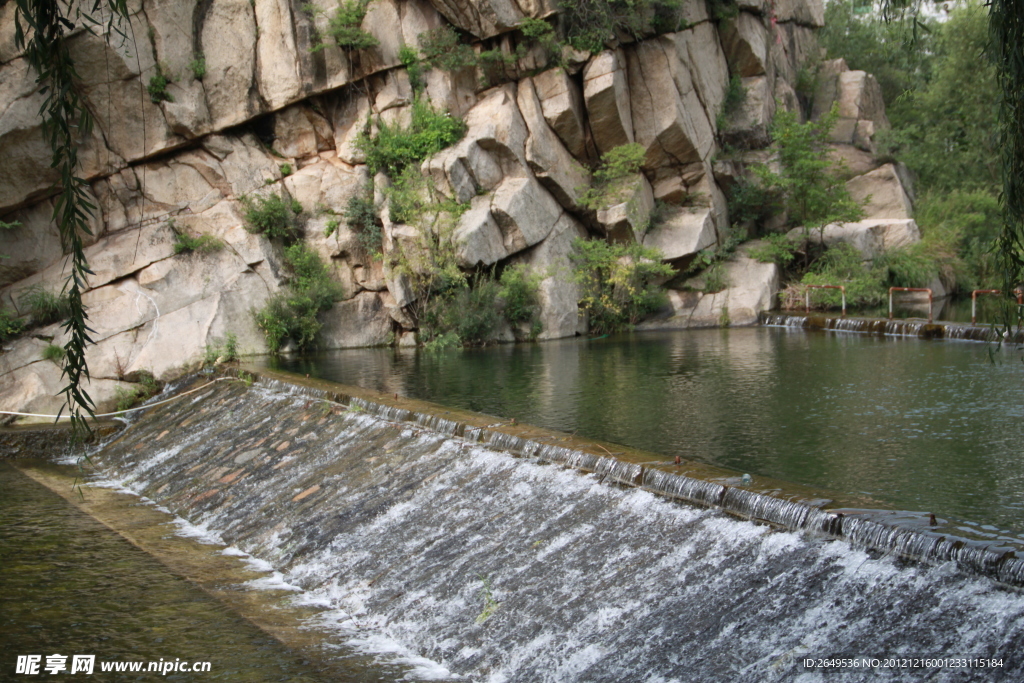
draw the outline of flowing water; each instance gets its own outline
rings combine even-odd
[[[630,479],[632,468],[587,475],[478,443],[485,431],[354,400],[348,408],[265,381],[249,389],[232,381],[153,410],[91,457],[106,474],[247,552],[271,562],[301,600],[329,608],[319,619],[335,628],[349,644],[386,658],[402,647],[433,661],[436,677],[492,682],[833,680],[803,668],[804,658],[871,657],[996,658],[997,669],[934,667],[911,670],[860,670],[842,674],[841,680],[1017,681],[1024,677],[1024,596],[946,564],[907,564],[819,535],[779,531],[709,510],[670,502],[643,490],[609,485],[605,478]],[[490,435],[491,443],[524,444]]]
[[[744,328],[637,334],[594,340],[570,340],[429,354],[410,350],[366,349],[333,352],[278,362],[283,369],[478,411],[616,443],[844,493],[865,496],[896,509],[934,513],[966,533],[1019,545],[1024,526],[1024,463],[1019,459],[1024,436],[1024,365],[1014,348],[972,343],[811,332],[800,329]]]

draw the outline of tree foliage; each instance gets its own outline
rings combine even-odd
[[[67,256],[68,273],[64,288],[71,312],[64,325],[68,337],[62,371],[67,383],[62,391],[75,428],[89,429],[82,412],[94,415],[93,402],[82,384],[90,377],[85,355],[86,346],[91,343],[82,293],[88,287],[86,277],[91,273],[84,252],[84,236],[91,234],[88,219],[96,209],[86,195],[87,181],[78,176],[78,147],[81,141],[92,130],[93,118],[80,94],[79,77],[69,50],[67,38],[78,22],[91,29],[116,33],[123,41],[126,37],[119,27],[120,22],[128,22],[127,0],[93,0],[90,6],[72,1],[67,4],[45,0],[16,0],[15,44],[22,49],[37,78],[44,100],[40,110],[44,137],[51,150],[51,166],[58,172],[57,193],[53,214],[61,239],[63,251]],[[98,18],[104,11],[109,19],[105,28]]]

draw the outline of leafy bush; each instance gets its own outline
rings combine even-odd
[[[174,102],[172,96],[168,93],[166,89],[170,81],[159,64],[156,65],[156,74],[150,78],[147,88],[151,100],[154,104],[158,104],[162,101]]]
[[[745,101],[746,97],[746,90],[742,83],[742,80],[739,74],[734,74],[730,79],[726,90],[718,117],[716,121],[716,127],[720,132],[726,125],[729,117],[733,115]]]
[[[514,327],[528,322],[531,327],[531,338],[540,333],[539,308],[539,299],[538,295],[540,282],[543,278],[540,274],[531,274],[524,264],[516,264],[505,269],[501,274],[499,296],[504,302],[504,318]]]
[[[280,164],[279,169],[280,172],[283,177],[287,177],[293,173],[293,168],[290,163],[285,163]]]
[[[360,245],[371,255],[380,254],[382,250],[383,236],[382,227],[379,221],[376,207],[373,202],[372,191],[365,194],[351,196],[348,202],[344,214],[346,225],[356,233]]]
[[[49,344],[42,350],[42,358],[45,360],[49,360],[58,364],[64,359],[66,353],[63,347],[53,344]]]
[[[268,196],[242,196],[240,200],[245,208],[246,230],[252,233],[265,235],[269,239],[274,239],[289,243],[298,237],[298,230],[293,217],[302,211],[301,205],[296,206],[296,202],[286,202],[279,194],[275,193]]]
[[[581,304],[589,315],[591,330],[602,333],[627,329],[664,304],[665,296],[655,281],[673,275],[671,266],[661,263],[659,251],[635,243],[613,244],[600,240],[575,239],[572,256],[574,279],[581,287]]]
[[[425,85],[423,78],[423,68],[420,60],[418,50],[406,45],[400,48],[399,53],[399,60],[405,68],[414,94],[420,93],[423,89]]]
[[[884,268],[866,266],[859,251],[848,244],[840,244],[829,249],[811,267],[811,271],[805,274],[802,280],[803,284],[826,285],[844,285],[848,306],[879,304],[886,299],[887,293],[886,272]],[[835,290],[811,290],[811,303],[837,308],[841,302],[841,293]]]
[[[818,120],[800,124],[796,113],[779,109],[772,123],[772,136],[777,149],[781,172],[777,174],[764,165],[755,169],[765,189],[781,196],[789,215],[790,223],[808,228],[822,228],[828,223],[855,221],[864,215],[861,206],[852,200],[844,182],[836,170],[828,154],[829,134],[838,119],[838,109],[834,105],[831,112]]]
[[[201,235],[197,237],[193,237],[187,233],[175,231],[175,239],[174,250],[175,254],[192,253],[208,254],[216,252],[224,248],[224,243],[219,239],[211,235]]]
[[[420,316],[420,335],[428,343],[437,339],[444,339],[443,346],[463,344],[471,345],[484,343],[492,336],[500,318],[497,302],[500,286],[492,279],[481,275],[472,288],[468,284],[450,289],[432,298]]]
[[[58,295],[44,289],[37,285],[30,288],[20,297],[19,302],[21,306],[29,311],[34,325],[45,325],[66,320],[72,313],[69,297],[65,294]]]
[[[204,348],[204,365],[212,365],[218,362],[230,362],[238,360],[239,355],[237,345],[237,336],[233,333],[228,333],[224,341],[206,345]]]
[[[24,321],[14,316],[6,309],[0,308],[0,342],[5,342],[22,332],[26,327]]]
[[[380,120],[378,134],[372,138],[364,134],[357,139],[357,146],[366,154],[366,162],[372,174],[382,171],[395,178],[406,166],[416,163],[457,142],[465,134],[466,124],[448,114],[436,111],[424,97],[417,97],[412,104],[411,121],[408,129],[396,124],[391,126]]]
[[[136,373],[133,379],[140,385],[127,388],[119,386],[115,387],[115,392],[117,399],[116,411],[124,411],[130,409],[159,393],[161,386],[151,372],[143,370]]]
[[[346,52],[365,49],[379,45],[379,40],[360,28],[367,12],[369,0],[343,0],[329,20],[326,32],[334,41],[337,46]],[[328,47],[323,43],[318,43],[312,49],[313,53],[320,51]],[[316,14],[308,10],[304,4],[304,10],[311,14]]]
[[[198,53],[188,66],[196,80],[202,81],[206,74],[207,70],[205,59],[202,53]]]
[[[1002,220],[999,203],[994,193],[983,190],[956,190],[951,192],[928,192],[918,198],[915,215],[922,232],[924,250],[935,263],[940,275],[948,288],[968,291],[978,288],[998,288],[1002,286],[1002,274],[994,248]]]
[[[793,260],[800,245],[783,234],[772,234],[765,237],[763,244],[751,248],[748,253],[750,257],[762,263],[774,263],[783,267],[789,265]]]
[[[681,14],[682,0],[560,0],[558,4],[565,24],[567,41],[574,48],[595,53],[605,50],[605,43],[621,33],[638,39],[651,32],[665,32],[681,30],[685,25]]]
[[[757,182],[741,179],[730,188],[727,197],[727,201],[730,218],[734,226],[747,225],[758,227],[784,209],[783,195],[781,189],[773,187],[767,187]]]
[[[340,288],[330,277],[327,267],[316,253],[310,250],[302,243],[297,243],[285,249],[285,260],[292,272],[291,281],[285,290],[274,295],[262,309],[254,312],[255,321],[264,333],[270,351],[276,354],[287,339],[291,338],[301,350],[315,345],[317,336],[322,326],[317,316],[331,308],[340,294]]]
[[[472,46],[461,42],[460,38],[456,30],[449,25],[445,25],[422,33],[419,37],[420,49],[423,56],[423,61],[432,67],[451,72],[467,67],[476,66],[477,58]]]
[[[618,181],[628,178],[639,172],[646,154],[644,147],[637,143],[628,143],[614,148],[602,155],[602,162],[594,172],[592,186],[582,193],[579,200],[581,206],[595,210],[605,208],[620,201]]]

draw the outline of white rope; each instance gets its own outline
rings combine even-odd
[[[237,378],[231,377],[223,377],[212,381],[202,386],[164,400],[138,407],[92,416],[95,418],[107,417],[114,416],[136,411],[145,410],[149,408],[168,403],[206,388],[217,382],[228,380],[242,381]],[[34,414],[8,411],[0,411],[0,414],[5,415],[32,417],[40,417],[51,418],[56,420],[65,419],[71,419],[71,415]]]

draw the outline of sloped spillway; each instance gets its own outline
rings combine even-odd
[[[504,452],[497,444],[529,454],[522,441],[471,430],[456,422],[352,400],[347,408],[263,380],[250,388],[239,382],[221,382],[178,401],[152,409],[92,458],[130,487],[277,567],[289,583],[337,609],[337,621],[356,644],[383,633],[459,676],[482,681],[662,681],[781,680],[804,674],[804,658],[970,657],[1001,658],[1001,668],[853,672],[842,680],[876,680],[879,673],[904,681],[926,673],[930,680],[1020,680],[1024,673],[1024,597],[983,577],[964,573],[954,564],[906,564],[821,535],[782,531],[607,482],[648,476],[641,470],[591,463],[592,475]]]

